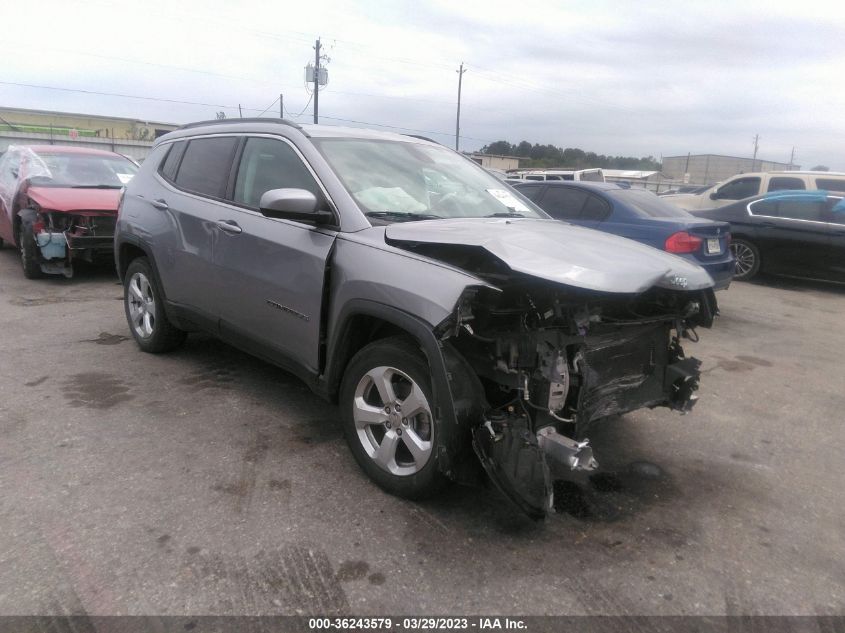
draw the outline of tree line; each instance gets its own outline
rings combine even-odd
[[[539,168],[559,167],[573,169],[596,167],[612,169],[643,170],[643,171],[660,170],[662,164],[652,156],[638,158],[625,156],[608,156],[585,151],[578,148],[562,148],[552,145],[532,144],[526,141],[522,141],[516,145],[504,140],[500,140],[484,146],[480,151],[487,154],[516,156],[527,160],[520,162],[520,167]]]

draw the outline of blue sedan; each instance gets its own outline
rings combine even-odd
[[[728,288],[734,274],[735,261],[730,248],[730,225],[726,222],[698,218],[645,190],[631,188],[613,183],[593,182],[547,182],[517,183],[514,187],[556,219],[622,236],[683,257],[703,267],[713,278],[716,290]]]

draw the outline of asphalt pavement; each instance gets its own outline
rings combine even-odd
[[[177,352],[158,356],[141,353],[130,337],[122,307],[122,290],[110,268],[85,268],[73,279],[25,280],[14,250],[0,250],[0,614],[519,614],[756,615],[845,614],[845,362],[845,289],[810,282],[775,280],[736,284],[718,295],[722,313],[715,327],[685,349],[705,362],[699,404],[687,417],[664,410],[642,411],[605,421],[591,435],[601,472],[557,485],[557,513],[540,524],[523,517],[493,490],[455,487],[436,499],[416,504],[385,495],[360,472],[342,438],[335,408],[319,399],[293,376],[205,336],[194,336]]]

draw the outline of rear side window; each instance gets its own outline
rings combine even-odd
[[[841,192],[845,192],[845,178],[841,179],[825,178],[816,178],[816,189]]]
[[[176,185],[189,191],[204,195],[220,198],[224,197],[228,182],[232,158],[237,141],[235,137],[198,138],[189,142],[181,161],[175,181]]]
[[[581,211],[588,197],[588,192],[569,187],[565,187],[549,187],[543,196],[539,203],[540,207],[556,219],[573,220],[580,219]]]
[[[823,214],[827,202],[811,198],[786,198],[777,200],[763,200],[750,204],[749,208],[752,214],[758,216],[765,216],[799,220],[814,221],[820,222],[824,221]]]
[[[803,179],[792,177],[772,177],[769,181],[768,190],[769,192],[783,190],[803,190],[806,188]]]
[[[835,224],[841,225],[845,225],[845,199],[837,197],[829,197],[827,200],[827,206],[829,214],[829,221]]]
[[[187,145],[187,141],[181,141],[172,144],[165,159],[162,164],[159,171],[169,181],[175,181],[176,172]]]
[[[261,196],[268,190],[283,188],[296,188],[308,190],[320,199],[321,193],[316,182],[295,151],[286,143],[279,140],[264,138],[248,138],[240,161],[233,198],[235,202],[258,209]]]
[[[718,189],[718,199],[738,200],[759,194],[760,184],[760,177],[749,177],[735,180],[724,185]]]
[[[527,186],[518,186],[517,189],[520,193],[531,200],[531,201],[536,202],[539,196],[543,189],[543,186],[537,185],[529,185]]]
[[[602,221],[610,214],[610,206],[603,200],[597,196],[591,194],[589,195],[581,213],[581,219],[589,221]]]

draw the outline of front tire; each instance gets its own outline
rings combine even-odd
[[[736,265],[734,279],[740,281],[746,281],[751,279],[759,272],[761,264],[760,253],[758,247],[751,242],[744,239],[734,239],[731,244],[731,249],[734,255],[736,261]]]
[[[22,220],[19,224],[19,232],[18,237],[21,262],[24,275],[27,279],[38,279],[43,277],[38,254],[38,247],[35,241],[31,220]]]
[[[146,257],[138,257],[130,263],[124,276],[124,304],[126,317],[133,337],[141,350],[150,353],[161,353],[173,350],[184,342],[186,333],[172,325],[168,320],[164,308],[163,296],[157,285],[150,264]]]
[[[342,381],[339,400],[345,437],[358,464],[373,481],[388,493],[408,499],[418,499],[430,496],[442,489],[448,481],[438,468],[437,441],[440,436],[439,422],[435,419],[429,366],[419,347],[404,337],[394,337],[376,341],[361,349],[349,363]]]

